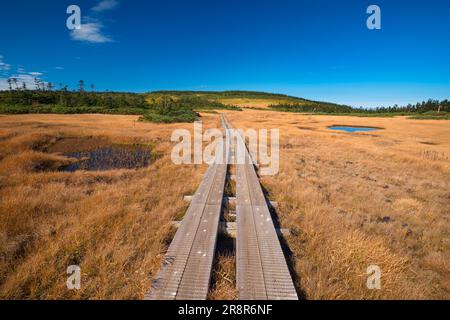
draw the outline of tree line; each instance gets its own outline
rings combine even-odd
[[[151,99],[145,94],[109,92],[93,92],[95,86],[91,85],[92,91],[86,91],[84,81],[81,80],[77,91],[71,91],[65,86],[58,90],[53,90],[53,86],[47,83],[45,87],[40,83],[36,85],[36,89],[30,90],[18,87],[8,91],[0,91],[0,113],[7,114],[46,113],[72,114],[93,113],[118,114],[128,114],[143,115],[142,120],[157,122],[194,122],[199,116],[197,111],[219,109],[242,110],[238,107],[225,105],[219,102],[193,96],[187,97],[175,98],[168,96],[161,96],[156,99]],[[10,84],[14,84],[13,78]]]
[[[307,112],[338,113],[349,113],[354,110],[351,106],[341,105],[331,103],[319,102],[308,102],[306,103],[293,103],[295,104],[285,103],[273,105],[270,105],[269,108],[279,111],[292,112]]]
[[[80,79],[77,91],[70,91],[67,86],[60,85],[60,89],[54,90],[53,84],[49,82],[45,83],[35,78],[35,89],[28,89],[25,82],[20,86],[15,78],[8,79],[9,91],[0,91],[0,111],[3,113],[71,113],[104,112],[110,110],[108,113],[115,113],[114,109],[121,109],[126,113],[142,113],[148,106],[144,95],[132,93],[100,92],[94,92],[95,85],[90,85],[91,91],[86,91],[84,81]]]
[[[368,111],[376,113],[412,113],[441,112],[450,112],[450,102],[446,99],[441,101],[437,100],[429,99],[429,100],[416,103],[417,104],[409,104],[405,106],[400,106],[396,105],[387,107],[380,107],[370,110],[359,108],[358,111],[366,112]]]
[[[359,108],[354,108],[349,106],[318,102],[316,103],[279,104],[270,106],[270,108],[278,111],[299,112],[336,113],[382,114],[397,114],[420,113],[434,112],[438,113],[445,112],[450,112],[450,102],[446,99],[441,101],[430,99],[429,100],[417,103],[418,104],[409,104],[405,106],[400,106],[396,105],[387,107],[379,107],[371,109],[361,107]]]

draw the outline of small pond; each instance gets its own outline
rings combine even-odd
[[[72,172],[79,170],[96,171],[102,171],[118,169],[134,169],[147,167],[151,161],[151,153],[148,148],[140,147],[131,147],[115,145],[98,148],[89,151],[64,153],[66,157],[79,159],[79,161],[67,166],[63,168],[63,171]]]
[[[340,126],[335,126],[327,127],[331,130],[339,131],[343,131],[352,133],[357,132],[370,132],[374,131],[381,130],[381,128],[371,127],[367,127],[349,126],[344,126],[338,125]]]
[[[95,171],[103,171],[119,169],[137,169],[147,167],[153,159],[150,147],[146,145],[134,144],[115,144],[105,139],[90,137],[68,137],[59,139],[45,150],[50,153],[56,153],[72,159],[77,159],[78,161],[74,162],[69,165],[61,167],[60,170],[68,172],[72,172],[80,170]]]

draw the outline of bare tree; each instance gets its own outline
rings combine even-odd
[[[25,92],[27,90],[27,86],[25,82],[22,82],[22,88]]]
[[[12,82],[11,78],[8,78],[7,83],[8,81],[9,90],[12,91]]]
[[[79,80],[79,90],[80,92],[84,92],[85,90],[84,80]]]
[[[52,91],[53,87],[53,84],[50,82],[48,82],[47,85],[47,89],[50,91]]]
[[[16,90],[20,89],[18,87],[18,83],[17,78],[12,78],[12,80],[16,88]]]
[[[40,80],[38,78],[34,78],[35,88],[38,90],[40,90]]]

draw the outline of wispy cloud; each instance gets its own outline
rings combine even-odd
[[[54,68],[57,70],[64,70],[64,67],[58,66]]]
[[[3,78],[0,78],[0,91],[7,90],[8,88],[7,79]]]
[[[81,25],[79,29],[75,29],[71,31],[70,35],[72,40],[85,42],[92,43],[103,43],[114,42],[113,38],[103,32],[104,24],[96,17],[85,16]],[[119,2],[116,0],[102,0],[90,10],[92,14],[98,13],[110,10],[112,10],[118,6]]]
[[[72,30],[70,35],[73,40],[94,43],[102,43],[113,42],[112,38],[102,33],[103,24],[99,22],[89,22],[87,23],[81,24],[80,28]]]
[[[11,67],[11,65],[4,62],[4,58],[1,54],[0,57],[0,74],[3,74],[9,71]]]
[[[10,72],[12,66],[4,61],[4,56],[0,55],[0,90],[8,90],[9,86],[8,79],[16,79],[12,84],[13,89],[19,88],[23,88],[23,83],[28,89],[32,89],[36,88],[35,83],[36,79],[40,80],[45,86],[48,83],[43,81],[39,78],[44,75],[42,72],[27,72],[22,65],[18,65],[15,73]]]
[[[111,10],[117,7],[119,3],[118,2],[117,0],[104,0],[102,1],[101,1],[95,6],[91,9],[92,11],[97,12],[101,12],[109,10]]]
[[[9,88],[8,79],[14,79],[17,81],[16,82],[11,84],[13,89],[19,88],[23,88],[24,83],[27,89],[36,89],[36,79],[40,80],[39,77],[34,76],[29,73],[27,74],[16,74],[12,75],[7,78],[0,78],[0,90],[8,90]],[[47,82],[42,81],[42,82],[46,87],[47,83]],[[16,84],[17,82],[17,87],[16,88]]]

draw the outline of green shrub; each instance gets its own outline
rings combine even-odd
[[[199,116],[193,109],[193,105],[182,100],[176,100],[169,97],[162,97],[161,99],[155,100],[150,104],[149,108],[149,112],[145,113],[140,119],[142,121],[146,121],[158,123],[190,122],[194,122]]]
[[[154,113],[145,113],[140,119],[140,121],[145,121],[157,123],[168,123],[185,122],[189,122],[187,123],[193,122],[198,119],[197,118],[197,114],[196,113],[192,114],[188,113],[184,114],[180,114],[175,116],[167,115],[162,115]]]

